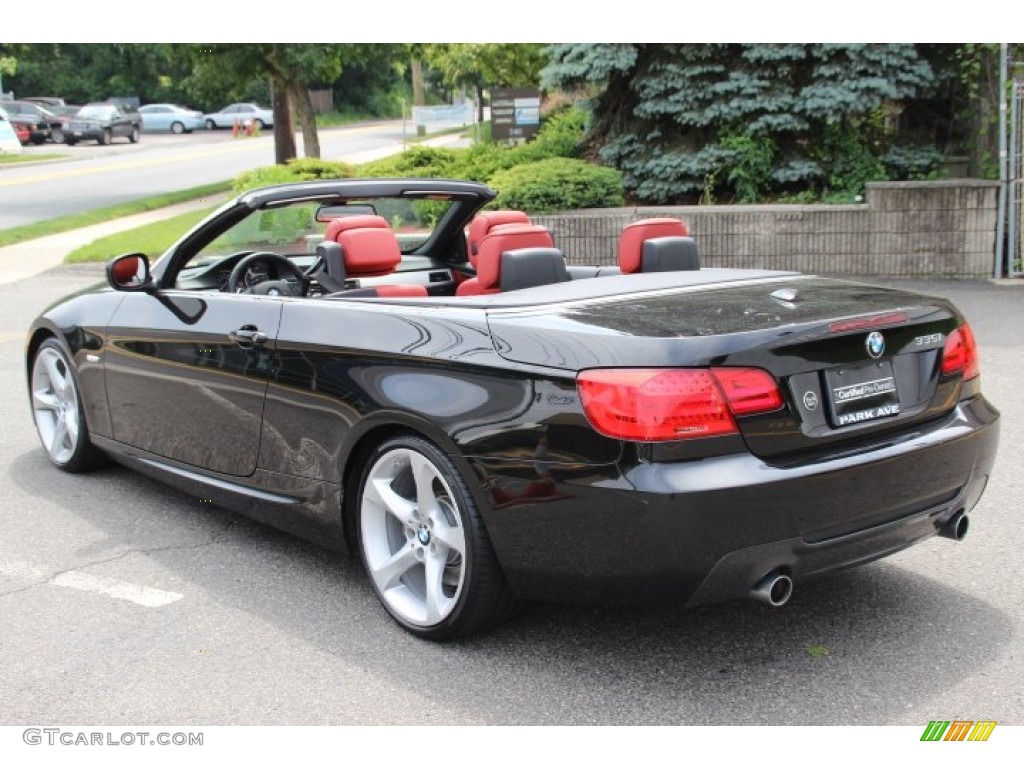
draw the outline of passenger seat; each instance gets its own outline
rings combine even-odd
[[[554,246],[550,233],[545,227],[533,225],[500,226],[480,240],[477,257],[477,276],[460,284],[455,295],[460,296],[480,295],[569,280],[563,255]]]

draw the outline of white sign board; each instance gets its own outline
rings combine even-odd
[[[473,124],[475,120],[475,110],[472,102],[465,102],[461,104],[428,107],[418,106],[413,106],[413,122],[418,128],[422,125],[427,133],[451,128],[455,128]]]
[[[19,154],[22,152],[22,146],[15,133],[13,127],[9,121],[6,113],[0,108],[0,153]]]

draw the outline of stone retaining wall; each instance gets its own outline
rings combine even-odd
[[[849,205],[767,205],[644,207],[591,210],[530,218],[552,229],[556,243],[572,264],[616,264],[618,236],[626,223],[651,216],[672,216],[686,221],[698,245],[703,266],[779,269],[821,274],[906,277],[985,278],[992,276],[995,239],[998,183],[981,180],[961,179],[930,182],[884,182],[868,184],[865,203]]]

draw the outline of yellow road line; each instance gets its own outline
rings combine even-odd
[[[235,145],[219,146],[214,149],[193,152],[186,154],[177,154],[170,157],[144,159],[95,167],[83,167],[60,170],[14,179],[0,179],[0,187],[7,187],[93,174],[111,171],[126,170],[178,163],[185,160],[216,156],[230,152],[235,152],[251,149],[254,145],[243,142]],[[360,128],[345,129],[345,133],[362,133],[376,131],[380,126],[368,126]]]

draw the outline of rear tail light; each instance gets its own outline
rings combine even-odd
[[[679,440],[734,434],[738,432],[734,417],[776,410],[782,406],[782,399],[774,378],[764,370],[749,368],[713,368],[709,369],[594,369],[579,373],[577,383],[585,413],[592,426],[600,433],[613,438],[645,442]]]
[[[977,377],[980,373],[979,361],[976,343],[970,327],[966,323],[953,331],[947,338],[943,354],[941,369],[942,374],[946,375],[961,373],[964,381]]]

